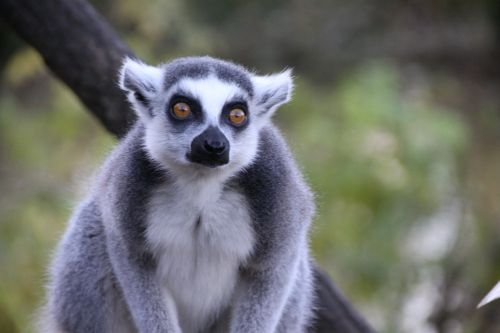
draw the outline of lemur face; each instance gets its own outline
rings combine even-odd
[[[153,67],[128,59],[123,64],[120,86],[126,91],[131,102],[145,128],[145,147],[152,157],[173,172],[204,173],[225,171],[234,172],[250,164],[257,154],[259,131],[266,124],[277,107],[289,100],[292,86],[290,71],[270,76],[255,76],[242,67],[228,62],[207,57],[182,58],[159,67]]]
[[[147,137],[148,148],[162,156],[162,160],[168,159],[177,164],[185,165],[194,163],[204,167],[215,168],[231,164],[245,165],[250,161],[256,150],[257,135],[250,110],[253,101],[248,91],[233,83],[223,81],[214,75],[201,78],[182,78],[165,93],[163,105],[164,111],[162,115],[154,117],[153,122],[157,124]],[[158,133],[164,129],[159,136],[151,133]]]

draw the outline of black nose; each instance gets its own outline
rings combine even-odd
[[[205,140],[204,143],[204,149],[209,153],[211,153],[219,155],[225,152],[226,148],[226,144],[222,141],[216,140]]]
[[[193,140],[191,144],[191,150],[187,156],[191,162],[200,164],[211,167],[220,166],[229,162],[229,142],[223,133],[217,128],[213,126],[210,126]]]

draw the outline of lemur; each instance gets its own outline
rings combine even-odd
[[[209,57],[186,57],[155,67],[127,57],[123,64],[119,81],[138,117],[135,124],[108,157],[89,193],[75,211],[53,258],[42,332],[88,333],[107,332],[174,333],[228,332],[237,333],[305,332],[312,317],[314,304],[311,260],[308,249],[308,231],[314,212],[313,196],[297,167],[281,134],[271,122],[271,117],[278,107],[290,100],[293,84],[290,70],[267,76],[260,76],[234,63]]]

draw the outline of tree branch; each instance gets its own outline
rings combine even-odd
[[[334,284],[330,278],[323,270],[318,267],[314,267],[314,275],[317,301],[316,308],[316,319],[314,322],[314,327],[311,328],[310,333],[330,333],[334,332],[343,333],[368,333],[374,331],[365,320],[343,295]]]
[[[89,3],[83,0],[0,0],[0,17],[12,27],[23,39],[40,53],[48,67],[67,85],[110,132],[120,137],[125,134],[135,118],[116,82],[117,72],[125,55],[132,56],[132,51],[125,45],[114,31]],[[316,318],[310,331],[318,333],[369,333],[373,331],[367,323],[340,293],[324,272],[316,267],[315,275],[317,302]]]
[[[0,17],[14,29],[24,40],[38,51],[51,71],[73,90],[89,111],[93,113],[108,130],[119,137],[123,136],[136,117],[128,105],[117,85],[117,72],[124,56],[133,54],[101,16],[94,9],[90,4],[83,0],[45,0],[41,1],[33,0],[0,0]]]

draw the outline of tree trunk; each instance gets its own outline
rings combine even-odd
[[[51,71],[64,82],[111,133],[119,137],[123,136],[136,118],[117,84],[117,72],[125,55],[133,56],[132,52],[122,41],[115,32],[90,4],[83,0],[0,0],[0,17],[14,29],[24,40],[38,51]],[[358,333],[373,332],[369,325],[340,293],[325,273],[316,267],[315,272],[315,282],[317,294],[316,317],[310,331],[318,333]]]

